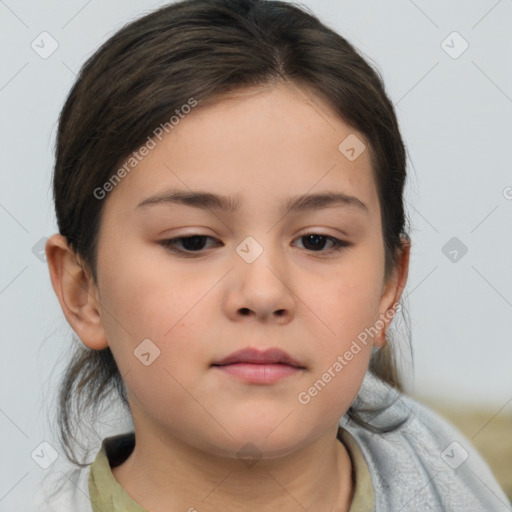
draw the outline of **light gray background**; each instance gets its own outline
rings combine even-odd
[[[510,327],[512,308],[512,168],[510,163],[512,102],[512,1],[370,1],[312,0],[303,2],[328,25],[341,33],[378,66],[395,106],[409,154],[408,212],[411,220],[413,245],[409,278],[406,294],[412,325],[415,377],[408,377],[408,388],[414,393],[444,401],[487,405],[491,412],[512,412],[512,339]],[[0,0],[0,34],[2,65],[0,69],[1,159],[0,217],[2,232],[0,295],[2,343],[0,413],[1,449],[4,462],[0,480],[0,510],[23,510],[36,482],[46,473],[31,459],[31,453],[43,440],[55,444],[45,410],[51,403],[71,334],[50,285],[47,267],[31,251],[40,239],[56,232],[50,186],[57,117],[81,65],[107,38],[128,21],[167,2],[137,0],[44,2]],[[51,34],[60,47],[48,58],[43,60],[30,46],[44,30]],[[469,249],[456,263],[443,253],[443,247],[455,236]],[[458,57],[452,58],[463,48],[464,40],[450,34],[456,30],[470,47]]]

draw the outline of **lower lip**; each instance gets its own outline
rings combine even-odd
[[[300,371],[300,368],[278,363],[272,364],[235,363],[227,365],[214,367],[223,372],[249,383],[266,384],[271,384],[279,381]]]

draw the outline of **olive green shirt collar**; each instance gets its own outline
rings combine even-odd
[[[89,477],[89,490],[93,512],[147,512],[126,491],[117,481],[112,472],[111,468],[119,465],[127,459],[135,446],[135,437],[134,432],[104,438],[101,448],[91,466]],[[340,427],[338,431],[338,438],[345,446],[350,456],[352,463],[352,477],[355,484],[354,495],[349,512],[373,512],[375,500],[373,487],[369,470],[363,455],[354,437],[346,430]]]

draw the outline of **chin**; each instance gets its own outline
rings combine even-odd
[[[282,416],[278,421],[274,422],[273,427],[269,428],[267,424],[255,422],[245,423],[239,425],[229,424],[228,430],[232,433],[232,437],[224,436],[224,444],[218,441],[214,444],[214,453],[218,456],[238,459],[242,461],[248,460],[247,466],[253,460],[269,460],[290,455],[314,440],[316,436],[312,433],[291,422],[280,424],[283,420]]]

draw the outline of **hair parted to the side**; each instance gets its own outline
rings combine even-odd
[[[60,114],[56,144],[53,192],[59,231],[96,281],[96,247],[103,202],[93,192],[108,181],[127,157],[153,136],[155,128],[166,123],[174,111],[194,98],[200,107],[236,90],[281,82],[298,85],[323,100],[347,123],[363,134],[368,144],[380,203],[387,278],[395,267],[404,241],[410,240],[405,227],[403,192],[406,175],[406,154],[392,103],[387,96],[380,76],[345,38],[324,25],[303,6],[270,0],[185,0],[165,6],[126,25],[103,44],[84,64]],[[73,353],[60,385],[57,403],[60,442],[68,459],[78,466],[86,465],[75,457],[76,435],[86,411],[94,414],[107,397],[117,396],[129,412],[126,388],[110,349],[90,350],[75,338]],[[386,345],[372,356],[369,370],[401,393],[403,389],[393,348],[393,340],[388,338]],[[376,430],[351,407],[347,417],[369,429]]]

